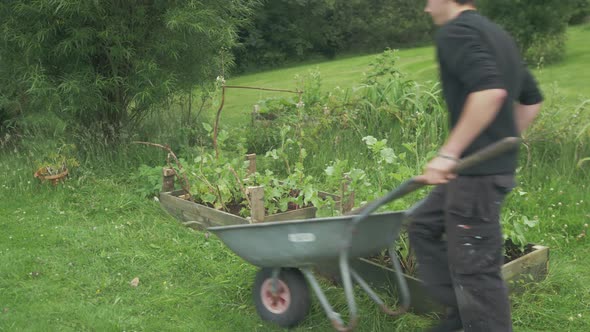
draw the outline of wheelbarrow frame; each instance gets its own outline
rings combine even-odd
[[[217,227],[208,228],[214,233],[232,250],[246,261],[258,267],[272,269],[272,293],[276,294],[278,290],[278,277],[282,269],[296,268],[302,272],[335,328],[340,331],[351,331],[357,325],[358,317],[352,282],[354,280],[387,314],[398,315],[406,311],[410,304],[409,291],[394,247],[402,227],[402,222],[405,217],[405,212],[392,212],[368,215],[372,211],[368,209],[362,212],[367,215],[309,219],[303,220]],[[401,309],[392,311],[361,276],[349,266],[350,259],[378,254],[385,249],[389,250],[393,267],[396,273],[401,295]],[[314,267],[327,263],[332,264],[338,262],[342,282],[349,309],[350,324],[347,326],[330,304],[313,273]],[[355,225],[354,231],[350,228],[356,218],[363,221],[360,225]],[[355,234],[354,239],[350,238],[351,231]]]

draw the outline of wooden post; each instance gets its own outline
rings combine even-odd
[[[166,167],[162,169],[164,170],[163,171],[162,192],[170,192],[174,191],[175,173],[173,169]]]
[[[256,103],[253,107],[253,109],[251,117],[251,125],[253,126],[255,122],[258,117],[259,112],[260,108],[261,107],[257,104]]]
[[[256,223],[263,222],[265,217],[264,196],[264,187],[260,186],[256,187],[247,187],[247,193],[249,197],[251,204],[251,222]]]
[[[247,153],[246,158],[249,162],[249,164],[247,174],[249,176],[255,173],[256,171],[256,154],[248,154]]]
[[[349,174],[345,174],[342,182],[341,191],[341,200],[342,198],[341,207],[341,213],[344,214],[351,211],[354,206],[355,196],[355,192],[350,190],[351,179]]]

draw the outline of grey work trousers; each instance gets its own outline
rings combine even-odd
[[[434,299],[444,305],[453,308],[458,308],[463,324],[465,332],[511,332],[512,328],[508,291],[501,275],[501,268],[504,262],[503,253],[503,239],[500,218],[501,207],[505,197],[514,187],[514,175],[489,175],[485,176],[460,176],[446,184],[437,186],[424,201],[420,203],[410,212],[411,223],[409,227],[409,233],[411,245],[417,257],[419,277],[425,282],[427,289]]]

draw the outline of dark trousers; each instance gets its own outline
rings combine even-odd
[[[502,203],[506,195],[514,186],[514,175],[491,175],[489,176],[461,176],[444,185],[437,186],[426,199],[414,208],[410,215],[412,221],[409,227],[410,242],[417,258],[419,277],[424,281],[429,292],[435,300],[449,307],[458,308],[464,327],[465,332],[483,331],[502,332],[512,331],[509,300],[507,288],[501,276],[501,268],[504,262],[503,255],[503,240],[500,221],[500,212]]]

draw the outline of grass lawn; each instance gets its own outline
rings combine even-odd
[[[70,180],[67,185],[53,188],[36,184],[24,170],[2,162],[2,169],[14,169],[18,182],[3,175],[0,199],[0,331],[281,331],[276,327],[261,322],[255,313],[250,292],[255,270],[222,245],[217,239],[184,227],[164,212],[156,202],[137,197],[133,183],[103,179],[78,178]],[[584,229],[583,224],[589,222],[590,203],[580,197],[587,197],[588,187],[580,188],[573,183],[549,181],[539,186],[526,188],[527,195],[513,195],[507,207],[541,219],[541,225],[527,234],[534,242],[548,245],[552,248],[550,274],[546,281],[528,286],[526,293],[513,297],[515,331],[588,331],[590,327],[590,247],[585,239],[576,238]],[[431,322],[431,317],[408,315],[396,320],[381,314],[365,295],[359,295],[361,319],[359,331],[419,331]],[[315,298],[311,316],[297,331],[330,331],[330,326]],[[340,289],[329,286],[327,294],[338,310],[343,310],[346,303]],[[137,276],[140,284],[135,288],[129,284]]]
[[[38,184],[32,175],[34,166],[22,151],[0,151],[0,303],[0,331],[282,331],[277,327],[261,322],[254,310],[251,289],[256,269],[239,258],[214,237],[184,227],[161,209],[158,202],[141,197],[136,191],[140,186],[128,177],[136,169],[119,169],[111,176],[99,176],[89,169],[82,169],[63,185],[55,187]],[[538,219],[539,225],[524,231],[531,242],[551,247],[550,273],[546,281],[526,286],[524,292],[512,296],[514,331],[590,331],[590,247],[586,236],[590,219],[590,183],[587,173],[563,174],[549,167],[536,170],[533,161],[532,169],[510,196],[504,209],[506,217]],[[373,56],[364,56],[246,76],[230,80],[230,84],[293,89],[293,76],[318,66],[322,72],[325,90],[337,86],[350,87],[358,83]],[[575,105],[578,95],[590,96],[590,89],[583,77],[587,77],[590,47],[587,42],[590,31],[577,27],[570,30],[568,57],[563,63],[542,69],[537,75],[545,88],[556,81],[562,93]],[[382,314],[366,296],[357,291],[361,319],[358,331],[420,331],[433,322],[434,317],[407,315],[395,320]],[[423,80],[435,77],[432,47],[401,51],[401,64],[411,77]],[[241,121],[247,116],[251,104],[265,95],[257,92],[231,90],[224,116],[226,126]],[[302,326],[293,331],[332,331],[331,326],[315,298],[311,314]],[[327,295],[337,311],[344,313],[346,303],[341,288],[325,285]],[[131,285],[135,277],[139,284]],[[392,304],[396,299],[386,298]]]

